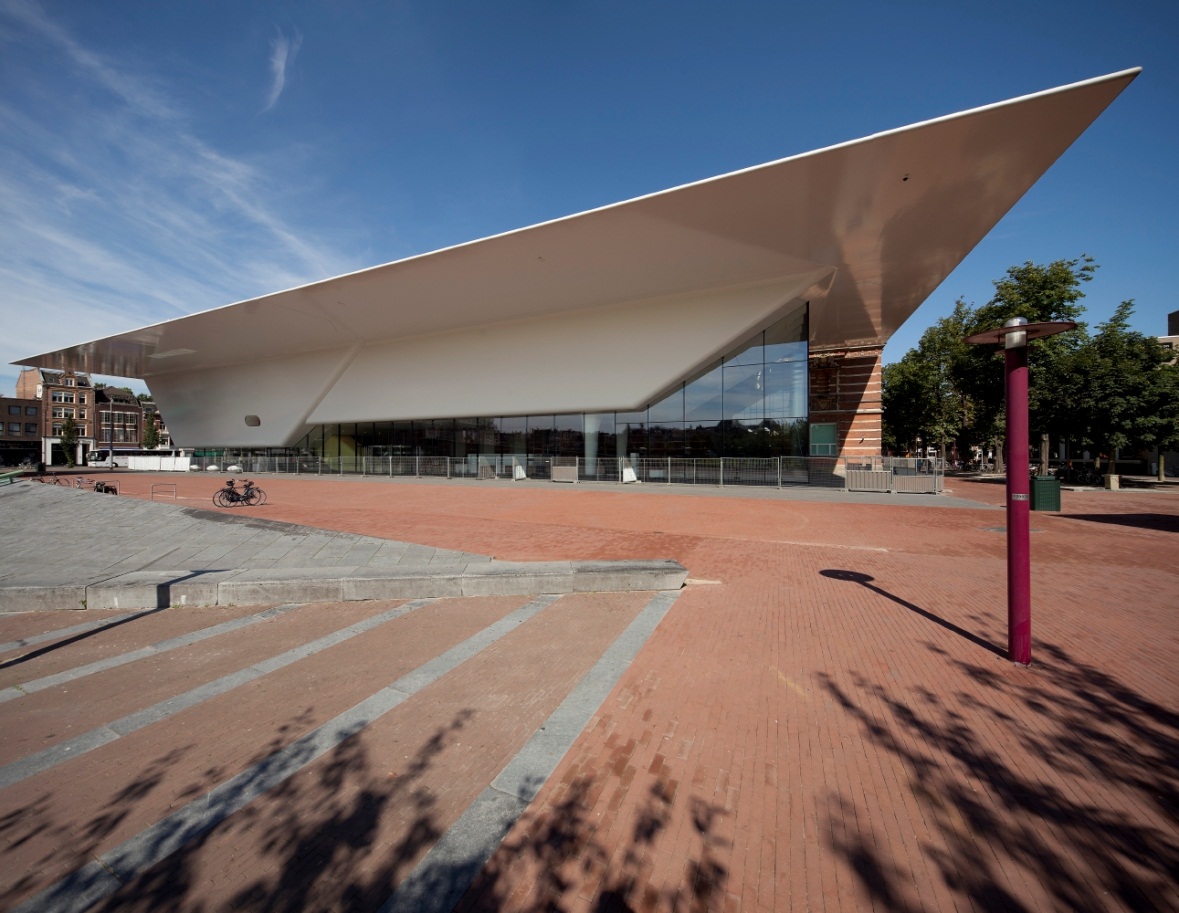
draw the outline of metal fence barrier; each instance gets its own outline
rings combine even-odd
[[[477,480],[508,480],[539,479],[578,483],[692,485],[776,488],[803,486],[854,491],[912,493],[940,493],[944,488],[944,465],[936,459],[874,457],[668,458],[585,458],[526,454],[469,455],[465,457],[366,454],[323,457],[314,454],[253,450],[202,450],[188,460],[192,471],[252,474],[260,473],[402,477],[428,477]]]

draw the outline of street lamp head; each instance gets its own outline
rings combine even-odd
[[[1024,317],[1013,317],[1005,322],[1004,328],[1008,331],[1004,337],[1004,349],[1021,348],[1027,346],[1027,333],[1026,329],[1028,322]]]
[[[1074,321],[1051,321],[1029,324],[1025,318],[1015,317],[1007,321],[1003,327],[989,329],[966,337],[964,341],[970,344],[981,345],[1001,345],[1007,349],[1024,347],[1029,341],[1053,335],[1077,328]]]

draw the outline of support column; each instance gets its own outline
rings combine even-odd
[[[809,420],[811,424],[834,423],[836,427],[837,454],[842,457],[853,456],[877,456],[881,452],[882,424],[881,362],[883,346],[867,346],[853,349],[812,350],[809,357]]]

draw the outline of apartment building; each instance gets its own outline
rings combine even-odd
[[[95,390],[98,420],[97,431],[94,446],[137,449],[142,448],[143,408],[133,393],[121,388],[103,387]]]
[[[36,462],[40,460],[41,444],[41,402],[35,399],[19,398],[0,396],[0,467],[16,466],[25,461]]]
[[[17,380],[16,395],[19,399],[39,401],[40,407],[40,423],[41,453],[37,461],[52,465],[67,462],[61,443],[61,436],[66,420],[74,420],[78,433],[78,440],[75,446],[74,463],[84,463],[86,453],[94,444],[95,418],[95,392],[88,374],[78,372],[33,368],[22,371]]]
[[[0,443],[0,458],[10,465],[25,458],[50,465],[67,463],[61,444],[61,436],[66,420],[73,419],[79,432],[73,462],[83,464],[89,451],[96,448],[143,449],[145,425],[151,421],[157,433],[157,446],[170,446],[170,439],[162,417],[154,402],[142,403],[128,389],[94,384],[87,373],[32,368],[22,371],[18,378],[15,398],[0,398],[0,417],[4,421]]]

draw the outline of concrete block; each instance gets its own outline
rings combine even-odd
[[[583,561],[574,563],[573,592],[659,590],[677,590],[682,587],[689,573],[679,562],[668,559],[629,561]]]
[[[85,585],[15,585],[7,583],[0,590],[0,613],[54,610],[79,610],[87,608]]]
[[[355,574],[342,580],[342,600],[408,599],[462,596],[462,567],[440,573],[423,567],[415,569],[388,568],[372,569],[362,569]]]
[[[488,596],[534,594],[560,594],[572,592],[573,580],[573,565],[569,562],[512,562],[495,561],[487,563],[468,566],[462,582],[462,596]]]
[[[233,578],[218,585],[218,605],[243,605],[294,602],[337,602],[342,600],[342,590],[345,577],[356,570],[352,568],[335,568],[331,569],[311,568],[273,568],[269,569],[244,571]]]
[[[138,571],[124,574],[90,585],[85,589],[88,608],[161,608],[186,605],[217,605],[219,584],[236,573],[232,571],[202,571],[171,570],[167,571]]]

